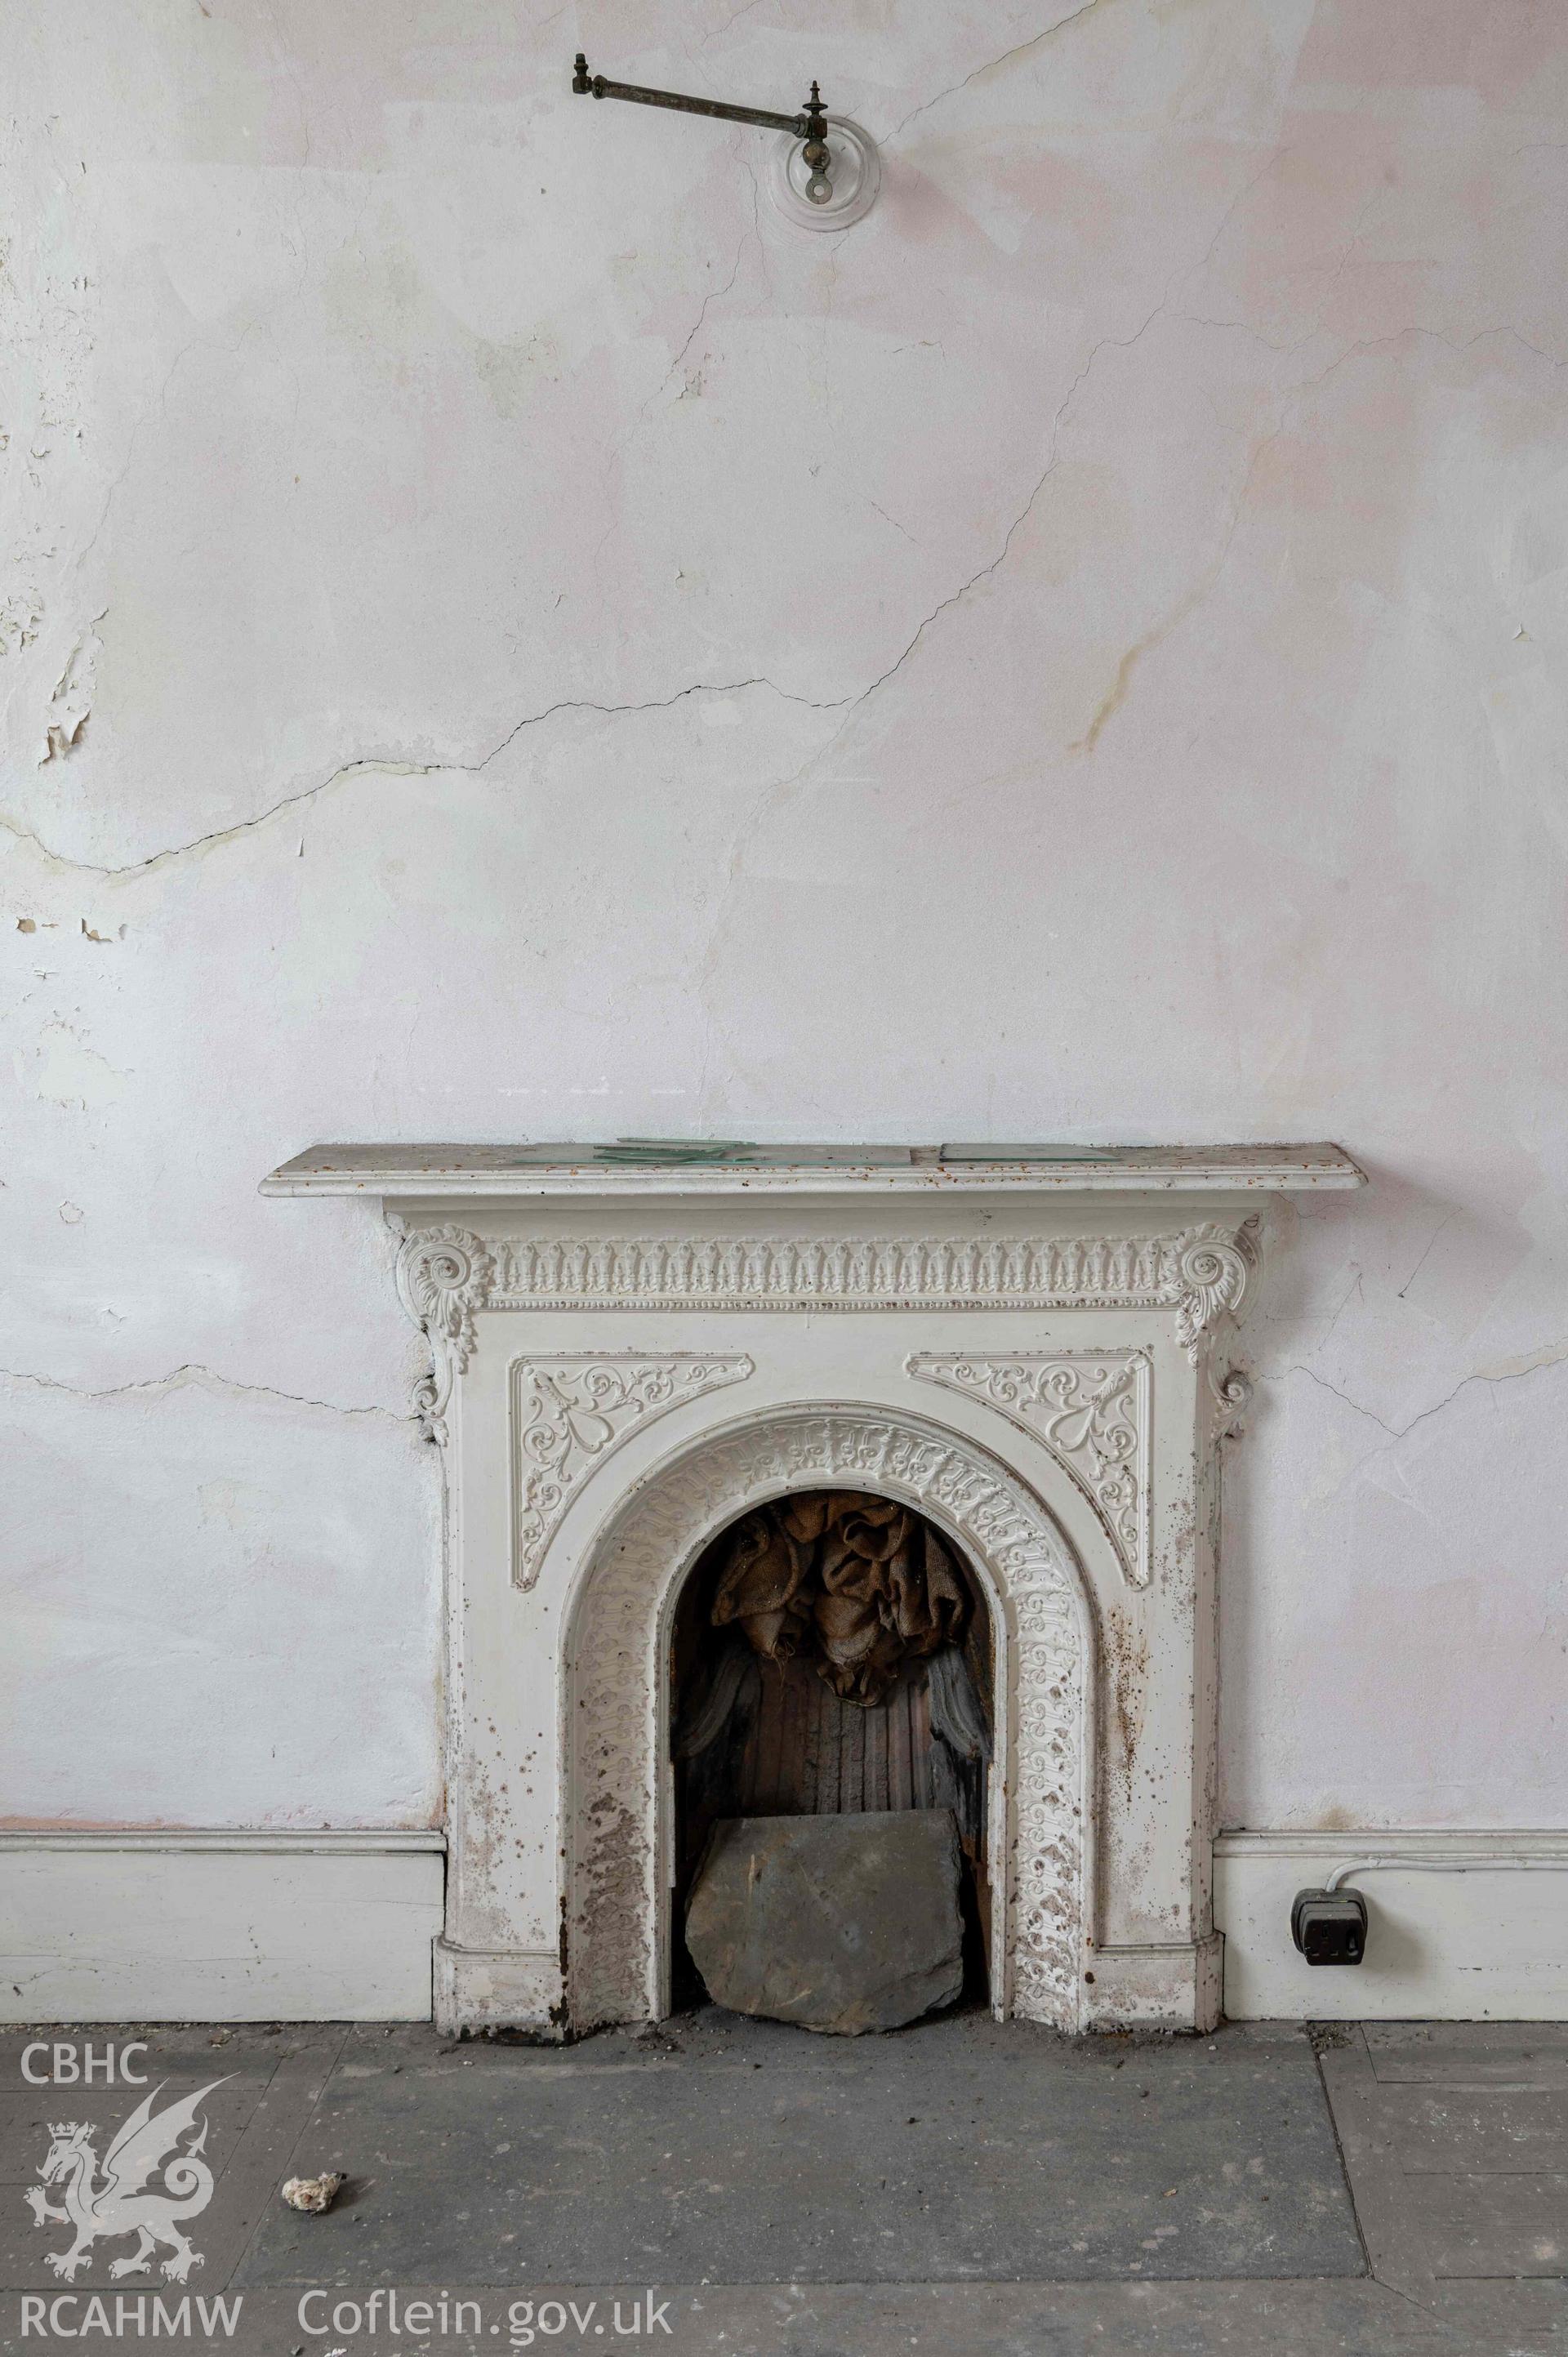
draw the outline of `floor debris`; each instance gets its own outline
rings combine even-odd
[[[330,2208],[346,2179],[344,2172],[328,2171],[312,2178],[291,2178],[281,2186],[281,2197],[285,2203],[299,2212],[317,2213],[325,2212]]]

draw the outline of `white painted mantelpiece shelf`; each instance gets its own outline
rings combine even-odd
[[[1366,1176],[1345,1151],[1334,1144],[1091,1147],[1044,1145],[854,1146],[714,1144],[628,1140],[615,1145],[316,1145],[281,1166],[261,1183],[264,1196],[349,1194],[468,1199],[774,1194],[1205,1193],[1311,1192],[1359,1187]]]
[[[446,1523],[448,1845],[446,1926],[435,1953],[435,2011],[446,2027],[517,2024],[547,2035],[661,2016],[671,2006],[673,1795],[669,1698],[671,1616],[685,1576],[721,1530],[755,1506],[800,1490],[866,1491],[927,1515],[960,1553],[988,1608],[996,1770],[988,1782],[989,1979],[994,2007],[1073,2031],[1134,2024],[1205,2029],[1219,2013],[1220,1950],[1209,1900],[1215,1770],[1215,1566],[1220,1443],[1236,1429],[1251,1387],[1231,1352],[1265,1257],[1272,1198],[1365,1183],[1339,1146],[785,1146],[628,1139],[610,1146],[317,1146],[263,1182],[269,1195],[379,1197],[399,1233],[398,1289],[432,1351],[415,1405],[444,1456]]]

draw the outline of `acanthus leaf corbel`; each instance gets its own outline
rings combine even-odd
[[[476,1312],[487,1305],[494,1284],[496,1265],[491,1249],[476,1234],[453,1224],[407,1233],[397,1254],[396,1275],[400,1297],[408,1314],[431,1342],[433,1370],[415,1380],[412,1405],[428,1437],[444,1445],[447,1437],[445,1418],[455,1380],[467,1369],[476,1343]]]
[[[1191,1363],[1197,1365],[1221,1318],[1237,1319],[1259,1265],[1259,1222],[1255,1213],[1234,1229],[1208,1222],[1181,1233],[1176,1243],[1178,1282],[1176,1332]]]

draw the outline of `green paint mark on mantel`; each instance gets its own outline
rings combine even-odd
[[[625,1137],[612,1143],[544,1144],[520,1148],[507,1159],[510,1167],[563,1166],[800,1168],[875,1168],[983,1164],[1110,1163],[1125,1157],[1127,1150],[1070,1145],[972,1143],[937,1146],[799,1144],[768,1145],[752,1141]]]

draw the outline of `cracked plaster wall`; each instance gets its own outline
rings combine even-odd
[[[437,1812],[437,1471],[404,1412],[419,1351],[393,1304],[388,1243],[364,1206],[261,1202],[258,1176],[311,1139],[651,1134],[1344,1140],[1373,1171],[1364,1198],[1308,1204],[1247,1338],[1260,1389],[1226,1489],[1223,1815],[1253,1825],[1566,1822],[1563,947],[1568,25],[1541,0],[1100,0],[1074,8],[908,0],[824,14],[780,1],[540,9],[492,1],[54,0],[10,42],[0,423],[7,577],[0,601],[6,1133],[6,1809],[20,1821],[422,1824]],[[886,145],[880,207],[842,240],[793,232],[758,198],[762,135],[574,101],[566,73],[576,45],[626,78],[785,103],[811,73]]]

